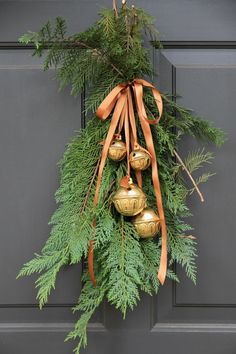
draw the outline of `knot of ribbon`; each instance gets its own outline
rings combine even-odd
[[[158,173],[158,167],[156,154],[150,124],[158,124],[161,118],[163,110],[163,102],[159,91],[151,84],[145,80],[141,79],[135,79],[131,82],[118,84],[105,98],[96,111],[96,116],[102,120],[106,120],[113,111],[110,125],[108,131],[107,136],[103,144],[100,163],[98,171],[97,182],[94,199],[94,205],[96,206],[98,202],[103,170],[105,166],[109,148],[118,130],[118,136],[124,127],[127,153],[127,176],[122,179],[121,185],[126,187],[130,178],[130,165],[129,158],[130,144],[132,149],[137,148],[141,148],[138,143],[135,116],[133,104],[133,96],[137,113],[143,133],[144,138],[146,143],[147,151],[150,155],[151,159],[152,175],[152,180],[156,198],[156,202],[161,224],[161,236],[162,238],[160,263],[157,277],[162,285],[165,281],[167,269],[167,234],[164,211],[162,200],[160,184]],[[158,109],[159,115],[156,119],[148,120],[143,98],[143,87],[150,88],[154,97],[155,102]],[[94,242],[92,239],[88,253],[88,269],[92,283],[96,286],[96,281],[93,266],[93,254]],[[142,178],[141,171],[135,171],[138,186],[142,188]],[[94,221],[93,226],[96,227],[96,221]]]

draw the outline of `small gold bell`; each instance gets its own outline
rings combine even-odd
[[[135,170],[145,170],[150,166],[151,162],[151,158],[148,152],[143,149],[134,149],[130,154],[130,161],[131,167]]]
[[[142,190],[141,188],[131,182],[129,188],[121,187],[117,190],[113,197],[113,202],[116,209],[119,213],[125,216],[134,216],[138,214],[145,208],[146,204],[146,196]]]
[[[115,139],[111,144],[108,151],[108,157],[112,160],[117,162],[122,160],[125,158],[126,154],[126,146],[124,142],[119,139]]]
[[[141,238],[148,238],[153,237],[156,235],[160,228],[160,219],[158,215],[150,208],[145,208],[142,212],[133,219],[133,223],[136,230],[138,234]]]

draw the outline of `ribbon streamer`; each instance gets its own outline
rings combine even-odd
[[[104,142],[98,174],[96,189],[94,199],[94,205],[96,206],[98,202],[102,175],[111,142],[113,141],[116,130],[120,133],[124,125],[127,154],[127,176],[122,179],[122,186],[128,186],[128,181],[130,177],[129,149],[131,144],[132,149],[139,147],[137,139],[137,133],[134,110],[131,89],[133,92],[136,108],[146,144],[147,149],[151,157],[152,167],[152,177],[153,185],[156,197],[156,202],[157,208],[161,222],[161,228],[162,240],[160,264],[157,276],[163,286],[166,277],[167,267],[167,234],[164,211],[162,201],[160,182],[159,180],[157,159],[150,126],[152,124],[158,124],[161,118],[163,110],[163,104],[161,96],[158,90],[151,84],[145,80],[141,79],[135,79],[131,82],[118,84],[106,97],[97,109],[96,116],[102,120],[106,120],[113,111],[110,125],[107,136]],[[143,100],[143,87],[150,88],[154,97],[159,113],[159,117],[150,121],[147,116]],[[92,283],[96,286],[96,281],[93,266],[93,254],[94,242],[91,241],[88,254],[88,269]],[[141,171],[135,171],[137,182],[140,188],[142,185],[142,178]],[[97,226],[95,220],[93,226]]]

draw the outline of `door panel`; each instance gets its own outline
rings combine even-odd
[[[68,92],[62,95],[58,94],[53,71],[42,76],[41,63],[33,60],[27,51],[11,51],[10,53],[4,52],[2,57],[0,52],[0,98],[2,110],[1,119],[1,146],[0,155],[2,171],[0,179],[2,210],[0,217],[2,239],[4,239],[0,252],[0,276],[2,280],[2,288],[0,294],[0,301],[1,305],[22,304],[35,304],[35,293],[32,289],[32,280],[14,281],[21,263],[31,258],[33,253],[37,252],[42,246],[48,236],[50,229],[47,223],[55,207],[54,192],[58,185],[58,171],[57,162],[62,156],[65,146],[69,139],[74,133],[75,128],[79,129],[80,125],[77,117],[80,110],[80,100],[73,99]],[[79,289],[79,283],[73,283],[74,276],[78,271],[77,266],[73,269],[64,270],[68,274],[58,284],[58,295],[50,300],[55,304],[66,303],[73,303],[77,297]],[[4,62],[7,55],[8,63]],[[66,290],[69,285],[70,293]],[[10,259],[10,266],[6,267]]]
[[[165,73],[168,67],[172,74],[170,85],[164,77],[163,84],[164,89],[172,87],[172,93],[176,95],[179,103],[192,108],[196,114],[207,117],[217,126],[225,130],[228,136],[228,140],[220,150],[209,146],[212,151],[216,150],[216,157],[209,169],[217,174],[211,178],[211,182],[201,188],[206,200],[202,205],[197,196],[192,196],[189,202],[193,211],[194,216],[190,221],[194,227],[193,234],[197,236],[199,256],[197,260],[198,268],[198,279],[196,287],[185,277],[182,270],[176,268],[181,282],[162,289],[158,301],[156,320],[157,328],[162,326],[172,328],[172,323],[179,331],[199,328],[213,331],[221,329],[235,329],[236,311],[235,297],[236,283],[232,270],[235,266],[234,250],[235,246],[235,234],[234,212],[236,201],[234,190],[234,184],[236,176],[236,169],[234,163],[234,152],[236,148],[234,136],[235,125],[234,112],[234,106],[236,74],[236,51],[210,50],[173,50],[163,50],[160,61]],[[189,149],[196,148],[192,142],[186,140],[182,148],[183,156],[187,154]]]
[[[194,0],[190,1],[184,0],[136,0],[128,3],[145,8],[148,11],[156,18],[156,23],[160,31],[162,40],[167,41],[235,41],[236,35],[235,21],[236,3],[234,0]],[[62,1],[56,0],[45,0],[41,1],[33,0],[0,0],[0,22],[1,26],[0,37],[0,42],[16,42],[17,38],[23,33],[28,30],[36,30],[51,17],[62,16],[69,20],[68,21],[70,31],[77,32],[88,26],[97,18],[97,14],[100,8],[105,6],[110,7],[113,0],[66,0]],[[121,0],[117,1],[121,4]]]

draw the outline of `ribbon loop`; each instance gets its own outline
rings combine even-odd
[[[167,266],[167,234],[160,184],[158,173],[158,164],[150,125],[154,124],[158,124],[161,118],[163,110],[163,104],[160,92],[150,83],[143,79],[135,79],[131,82],[118,84],[106,97],[97,109],[96,116],[102,120],[106,120],[113,111],[110,125],[107,136],[104,142],[101,157],[94,199],[94,205],[97,205],[99,198],[99,193],[103,170],[104,169],[109,148],[118,126],[119,135],[124,126],[127,154],[127,176],[122,179],[121,184],[127,185],[130,178],[130,169],[129,154],[130,144],[132,149],[139,146],[137,136],[136,120],[134,110],[132,93],[133,91],[134,101],[141,126],[146,144],[148,153],[150,154],[152,163],[152,177],[153,185],[156,197],[156,203],[161,222],[162,243],[160,264],[158,274],[159,281],[163,284],[166,278]],[[153,120],[148,119],[143,99],[143,87],[151,88],[152,93],[158,110],[159,116]],[[89,274],[92,282],[96,285],[93,267],[93,241],[91,241],[89,250],[88,265]],[[136,178],[139,186],[142,187],[142,178],[141,171],[135,171]],[[93,223],[95,228],[96,222]]]
[[[103,101],[98,108],[96,112],[96,116],[102,120],[105,120],[110,115],[118,100],[119,100],[121,91],[125,88],[125,85],[123,84],[119,84],[109,93]]]

